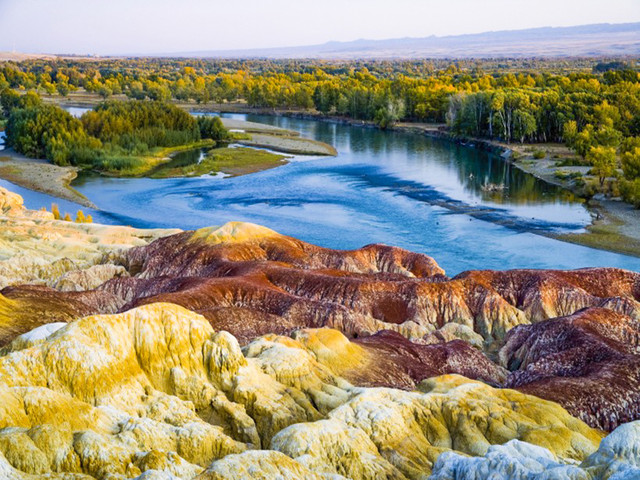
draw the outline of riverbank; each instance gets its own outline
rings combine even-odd
[[[640,210],[618,199],[607,198],[602,193],[585,200],[585,204],[592,217],[592,223],[581,233],[549,233],[548,236],[560,240],[586,246],[640,257]],[[584,182],[595,182],[596,178],[588,174],[591,167],[566,165],[574,155],[566,146],[558,144],[508,145],[497,142],[490,142],[497,148],[503,149],[503,158],[519,169],[543,181],[567,189],[581,198],[584,190]]]
[[[588,175],[590,167],[566,165],[565,161],[575,156],[566,146],[559,144],[510,144],[486,139],[463,137],[452,134],[444,124],[412,123],[401,122],[388,129],[392,130],[423,135],[433,138],[490,152],[498,156],[504,161],[544,182],[561,187],[583,199],[583,186],[580,181],[595,181],[595,177]],[[549,232],[545,235],[559,240],[590,247],[640,257],[640,210],[620,200],[606,198],[601,194],[584,201],[592,217],[592,223],[581,233],[567,233],[561,234]],[[278,115],[317,120],[370,128],[378,128],[373,122],[309,113],[292,112],[286,113],[280,111]]]
[[[185,177],[221,173],[231,176],[245,175],[280,166],[288,163],[284,155],[248,147],[215,149],[213,141],[202,141],[190,145],[159,149],[152,154],[142,157],[130,157],[132,163],[129,167],[111,171],[107,170],[98,173],[107,177],[130,178],[148,177],[153,178]],[[71,166],[64,167],[55,165],[43,159],[32,159],[18,153],[11,149],[0,150],[0,178],[22,187],[76,203],[85,207],[97,209],[96,205],[89,199],[71,186],[71,182],[78,176],[79,168]],[[202,161],[176,167],[170,165],[175,155],[189,150],[213,149]]]
[[[563,188],[582,198],[583,190],[580,180],[593,181],[595,177],[587,175],[591,167],[564,165],[563,161],[575,156],[566,146],[559,144],[511,144],[480,138],[463,137],[452,134],[444,124],[412,123],[401,122],[389,128],[390,130],[423,135],[433,138],[490,152],[524,172],[533,176],[544,182]],[[592,217],[592,223],[581,233],[556,233],[550,232],[544,235],[558,240],[604,250],[640,257],[640,210],[622,201],[606,198],[601,194],[584,201],[585,205]],[[378,128],[374,122],[329,116],[309,112],[281,111],[274,115],[322,121],[369,128]],[[540,153],[545,155],[541,158],[536,158]]]
[[[251,148],[238,148],[220,149],[207,156],[204,162],[195,162],[191,165],[182,164],[177,166],[170,165],[176,155],[191,150],[213,149],[216,145],[212,140],[204,140],[185,145],[155,149],[146,155],[115,157],[106,161],[104,167],[98,173],[105,176],[116,177],[142,177],[163,178],[181,176],[193,176],[220,173],[232,176],[249,174],[283,165],[288,163],[280,153],[313,156],[337,156],[335,148],[322,142],[301,137],[299,132],[279,128],[268,125],[231,119],[223,119],[224,124],[234,138],[233,143],[247,147],[258,147],[268,149],[272,152]],[[57,166],[45,160],[29,158],[10,149],[0,150],[0,177],[19,186],[73,202],[89,208],[98,208],[90,200],[72,187],[71,183],[77,176],[80,168],[70,166],[66,167]],[[54,97],[47,100],[53,103],[60,103],[64,106],[72,106],[62,102],[54,101]],[[170,167],[164,169],[164,164]]]
[[[85,196],[72,187],[71,183],[77,176],[79,169],[75,167],[60,167],[43,160],[32,159],[19,154],[11,149],[0,150],[0,177],[16,185],[76,203],[89,208],[97,207]]]

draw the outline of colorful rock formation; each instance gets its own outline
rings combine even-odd
[[[516,440],[512,440],[503,445],[497,445],[490,447],[484,456],[476,457],[463,456],[454,452],[446,452],[440,456],[435,464],[431,480],[473,480],[489,478],[493,480],[519,480],[542,479],[567,480],[634,480],[640,478],[640,422],[633,422],[621,426],[602,441],[598,450],[579,465],[563,463],[548,449]]]
[[[617,269],[472,271],[450,279],[431,257],[379,244],[352,251],[337,251],[314,246],[255,225],[238,223],[191,232],[149,231],[56,221],[48,213],[26,211],[19,196],[0,190],[0,479],[260,479],[419,479],[551,478],[624,480],[638,477],[640,448],[640,298],[640,274]]]
[[[69,321],[92,313],[116,311],[115,299],[98,293],[61,294],[60,291],[84,292],[95,288],[112,278],[129,274],[118,264],[124,251],[129,248],[146,245],[159,237],[178,232],[178,230],[142,230],[126,227],[57,221],[50,212],[26,210],[21,196],[0,187],[0,290],[0,328],[0,347],[16,336],[40,325],[51,322]]]
[[[181,478],[192,478],[203,472],[215,479],[230,468],[228,456],[256,448],[283,452],[300,472],[311,471],[318,475],[341,474],[350,478],[378,478],[383,475],[414,479],[429,472],[439,453],[450,450],[482,456],[491,445],[516,439],[550,447],[561,458],[581,460],[596,450],[602,435],[554,404],[512,390],[498,389],[457,376],[441,376],[422,382],[418,391],[355,387],[333,371],[364,355],[360,346],[351,344],[338,332],[333,333],[344,346],[335,353],[323,354],[326,338],[317,339],[318,331],[302,331],[298,340],[275,337],[259,338],[241,350],[236,339],[226,332],[215,332],[205,318],[173,304],[150,304],[121,314],[86,317],[47,332],[37,331],[14,340],[0,358],[0,453],[0,466],[33,475],[66,472],[100,478],[133,478],[148,470],[161,470]],[[252,461],[272,464],[277,469],[279,454],[251,454]]]
[[[590,424],[606,430],[612,430],[622,423],[640,418],[640,321],[627,315],[603,308],[587,308],[572,315],[529,325],[518,326],[507,333],[506,342],[500,353],[503,363],[512,370],[505,385],[545,398],[559,402],[572,413]]]
[[[640,275],[618,269],[587,269],[570,272],[523,270],[503,272],[485,271],[467,272],[449,280],[431,257],[384,245],[371,245],[359,250],[345,252],[319,248],[255,225],[231,223],[217,230],[205,229],[192,233],[188,232],[160,239],[148,246],[129,250],[126,255],[126,266],[133,277],[114,279],[100,288],[121,297],[124,309],[147,303],[166,301],[179,304],[206,316],[215,328],[226,329],[245,342],[265,333],[288,333],[296,328],[325,326],[339,329],[349,337],[365,336],[383,330],[395,331],[414,341],[425,342],[435,331],[452,322],[472,330],[483,338],[486,344],[501,343],[506,332],[514,326],[540,321],[559,315],[567,315],[587,306],[600,306],[640,318]]]

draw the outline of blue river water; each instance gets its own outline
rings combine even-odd
[[[191,229],[220,224],[233,220],[254,222],[314,244],[338,249],[352,249],[371,243],[383,243],[429,254],[451,275],[470,269],[546,268],[577,268],[591,266],[614,266],[640,271],[640,259],[558,241],[539,234],[548,232],[579,231],[590,223],[590,215],[581,203],[568,192],[546,184],[516,169],[498,157],[475,149],[428,138],[422,135],[274,116],[224,115],[235,118],[271,124],[301,132],[303,136],[333,144],[340,154],[335,158],[293,157],[287,165],[253,174],[227,178],[208,176],[196,178],[157,179],[119,179],[83,174],[73,186],[93,201],[101,210],[90,212],[96,222],[148,227],[172,227]],[[76,212],[77,205],[11,186],[13,190],[23,195],[28,208],[38,208],[56,202],[62,211]],[[499,185],[499,189],[489,189],[486,185]],[[81,114],[84,109],[76,109],[72,113]]]

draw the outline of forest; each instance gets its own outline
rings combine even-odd
[[[5,89],[0,95],[0,100],[6,120],[7,144],[20,153],[33,158],[45,158],[60,166],[72,165],[100,170],[117,170],[130,169],[140,163],[142,157],[161,147],[185,147],[204,140],[219,142],[227,139],[228,133],[218,117],[194,117],[185,111],[169,103],[157,101],[105,101],[86,113],[78,120],[59,106],[43,103],[38,94],[32,90],[21,96],[12,89]]]
[[[551,59],[436,61],[358,62],[247,60],[125,59],[103,59],[99,61],[60,59],[5,63],[0,70],[0,91],[35,91],[45,96],[66,96],[75,91],[93,92],[106,100],[113,97],[150,102],[126,103],[126,108],[109,101],[88,114],[78,123],[51,107],[29,105],[35,101],[33,96],[24,97],[26,105],[7,125],[8,134],[13,135],[21,123],[54,118],[63,126],[64,134],[51,133],[43,124],[37,132],[46,133],[46,145],[31,138],[14,144],[23,151],[38,152],[61,164],[87,162],[89,153],[104,144],[116,156],[160,146],[168,146],[203,138],[203,128],[163,104],[169,102],[203,105],[240,102],[250,108],[299,111],[373,122],[382,128],[392,127],[397,121],[445,124],[453,135],[488,138],[505,142],[536,143],[561,142],[572,148],[584,165],[591,165],[603,188],[606,178],[620,176],[620,191],[627,201],[640,206],[640,79],[637,60]],[[161,124],[120,122],[117,118],[147,114],[145,104],[151,105]],[[6,116],[17,99],[3,101]]]

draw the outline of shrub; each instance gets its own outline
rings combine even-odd
[[[633,180],[621,180],[619,185],[620,193],[622,197],[626,202],[631,204],[635,206],[636,208],[640,208],[640,178],[637,178]]]
[[[556,178],[564,180],[567,179],[581,179],[583,175],[579,172],[571,172],[564,170],[556,170],[554,174]]]
[[[635,147],[630,151],[624,152],[621,157],[621,163],[625,178],[632,180],[640,178],[640,147]]]
[[[201,138],[206,139],[212,139],[215,141],[221,141],[229,139],[229,133],[219,117],[209,116],[200,116],[197,120]]]

